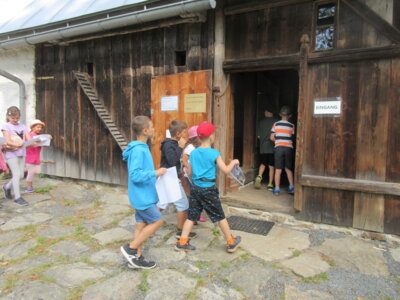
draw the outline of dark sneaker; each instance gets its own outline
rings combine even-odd
[[[272,184],[268,184],[267,187],[268,192],[269,191],[273,191],[274,189],[274,185]]]
[[[192,245],[188,242],[185,244],[181,245],[179,239],[176,244],[174,249],[176,250],[174,251],[191,251],[196,250],[196,247]]]
[[[3,189],[5,196],[6,199],[12,199],[11,189],[8,189],[4,186],[6,185],[3,185]]]
[[[190,232],[189,235],[188,239],[189,237],[189,239],[193,239],[197,237],[197,233],[193,232]],[[180,238],[182,234],[182,230],[178,230],[175,237],[179,239]]]
[[[260,189],[261,185],[262,177],[259,175],[258,175],[255,180],[254,186],[256,189]]]
[[[157,266],[157,264],[153,261],[148,261],[141,255],[140,257],[136,258],[133,260],[133,264],[129,263],[128,262],[128,267],[132,269],[151,269]]]
[[[240,236],[236,236],[234,239],[234,242],[231,244],[227,244],[227,252],[232,253],[236,251],[238,247],[241,242],[241,238]]]
[[[129,244],[127,244],[120,247],[120,250],[125,259],[127,260],[129,264],[134,265],[133,262],[134,259],[137,259],[136,254],[137,256],[137,250],[135,249],[131,249],[129,246]]]
[[[20,205],[25,206],[29,205],[29,204],[26,200],[21,197],[18,198],[14,200],[15,203]]]

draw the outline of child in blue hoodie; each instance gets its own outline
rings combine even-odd
[[[128,194],[131,206],[135,209],[135,213],[136,223],[133,241],[129,244],[121,246],[120,250],[128,262],[128,266],[132,268],[150,269],[156,266],[155,262],[145,260],[142,254],[142,244],[155,232],[163,225],[162,215],[156,205],[158,198],[155,186],[156,178],[166,173],[167,169],[163,167],[155,171],[153,160],[147,142],[152,139],[154,132],[153,124],[149,118],[145,116],[138,116],[133,119],[132,126],[136,139],[129,144],[127,149],[123,153],[123,160],[127,162],[128,166]]]

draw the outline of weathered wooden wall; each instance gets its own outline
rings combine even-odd
[[[313,21],[316,1],[282,1],[283,6],[274,1],[257,1],[258,9],[254,10],[255,5],[247,7],[239,1],[229,0],[233,7],[226,8],[226,42],[227,70],[235,72],[246,72],[296,67],[301,75],[299,111],[301,125],[298,139],[297,158],[302,158],[296,180],[300,182],[302,207],[305,218],[313,221],[391,233],[400,233],[400,198],[384,191],[379,194],[363,191],[358,186],[371,181],[379,183],[398,183],[400,179],[399,168],[400,155],[399,140],[396,134],[400,127],[396,117],[400,113],[399,98],[400,75],[399,70],[400,54],[388,54],[390,50],[380,52],[383,56],[368,57],[368,49],[384,49],[397,41],[395,29],[391,31],[377,19],[367,20],[340,0],[335,27],[335,47],[331,51],[313,52]],[[316,117],[312,115],[314,98],[343,97],[343,113],[338,117]],[[379,15],[388,21],[395,12],[387,11],[388,7],[399,7],[390,0],[377,3],[366,1],[360,2],[371,4]],[[300,53],[300,39],[305,34],[311,38],[310,49],[305,64]],[[336,178],[342,182],[332,189],[323,178]],[[338,58],[337,54],[344,53],[355,48],[354,54],[346,54]],[[354,179],[354,190],[344,179]],[[315,176],[320,176],[322,185],[312,181]],[[359,51],[367,55],[360,59]],[[291,59],[290,63],[285,62],[285,57]],[[395,26],[398,22],[395,16],[393,22]]]
[[[72,43],[66,46],[38,46],[36,50],[36,77],[37,117],[47,123],[47,131],[53,135],[53,147],[44,152],[44,159],[55,161],[55,164],[45,164],[44,172],[53,175],[121,184],[126,184],[126,167],[121,158],[121,151],[99,119],[89,101],[81,90],[73,76],[72,71],[88,72],[92,64],[94,84],[101,99],[120,130],[130,142],[132,136],[130,121],[136,115],[150,115],[151,101],[151,79],[155,76],[183,72],[209,69],[213,67],[213,12],[209,12],[208,22],[182,24],[129,34]],[[187,51],[186,66],[175,66],[175,51]]]

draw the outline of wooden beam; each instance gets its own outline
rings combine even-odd
[[[227,7],[224,10],[224,14],[227,15],[231,15],[245,13],[258,10],[267,9],[267,8],[283,6],[292,5],[308,2],[311,2],[311,0],[265,0],[263,1],[256,1],[248,2],[244,4],[235,5]]]
[[[310,64],[329,63],[334,62],[355,61],[388,58],[400,56],[400,45],[391,45],[389,46],[378,47],[364,48],[351,49],[339,50],[332,50],[309,53],[308,62]]]
[[[351,191],[367,193],[400,196],[400,183],[399,183],[365,180],[344,178],[334,177],[318,176],[314,175],[303,175],[300,179],[300,184],[304,186],[310,187],[314,187],[332,189]]]
[[[396,43],[400,43],[400,31],[385,20],[367,5],[363,3],[359,0],[341,0],[344,4],[352,10],[358,15],[362,18],[368,23],[372,25],[380,34],[382,34],[390,40]]]
[[[229,72],[236,72],[251,71],[284,68],[294,67],[298,68],[300,61],[300,54],[291,54],[293,55],[275,56],[265,57],[248,59],[228,60],[224,60],[223,67],[224,71]]]

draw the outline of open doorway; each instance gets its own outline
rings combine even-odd
[[[234,111],[233,157],[239,159],[243,170],[246,176],[246,183],[253,182],[258,173],[260,162],[260,142],[257,138],[257,127],[259,123],[264,117],[264,113],[265,109],[271,110],[275,117],[280,120],[279,111],[283,105],[289,106],[293,113],[290,122],[297,126],[297,120],[299,81],[297,70],[289,69],[283,70],[276,70],[252,72],[247,72],[231,74],[232,92]],[[293,196],[283,192],[279,197],[274,197],[271,192],[267,191],[266,186],[268,182],[268,166],[263,176],[262,187],[260,190],[254,190],[252,183],[239,190],[235,188],[233,182],[231,187],[227,186],[228,195],[238,195],[242,198],[245,198],[250,206],[252,199],[258,198],[265,203],[265,197],[271,198],[271,201],[279,202],[289,207],[284,208],[282,212],[292,211],[293,207]],[[283,172],[281,182],[281,190],[284,191],[288,183],[285,172]],[[257,208],[261,208],[257,203],[253,203],[252,207]]]

